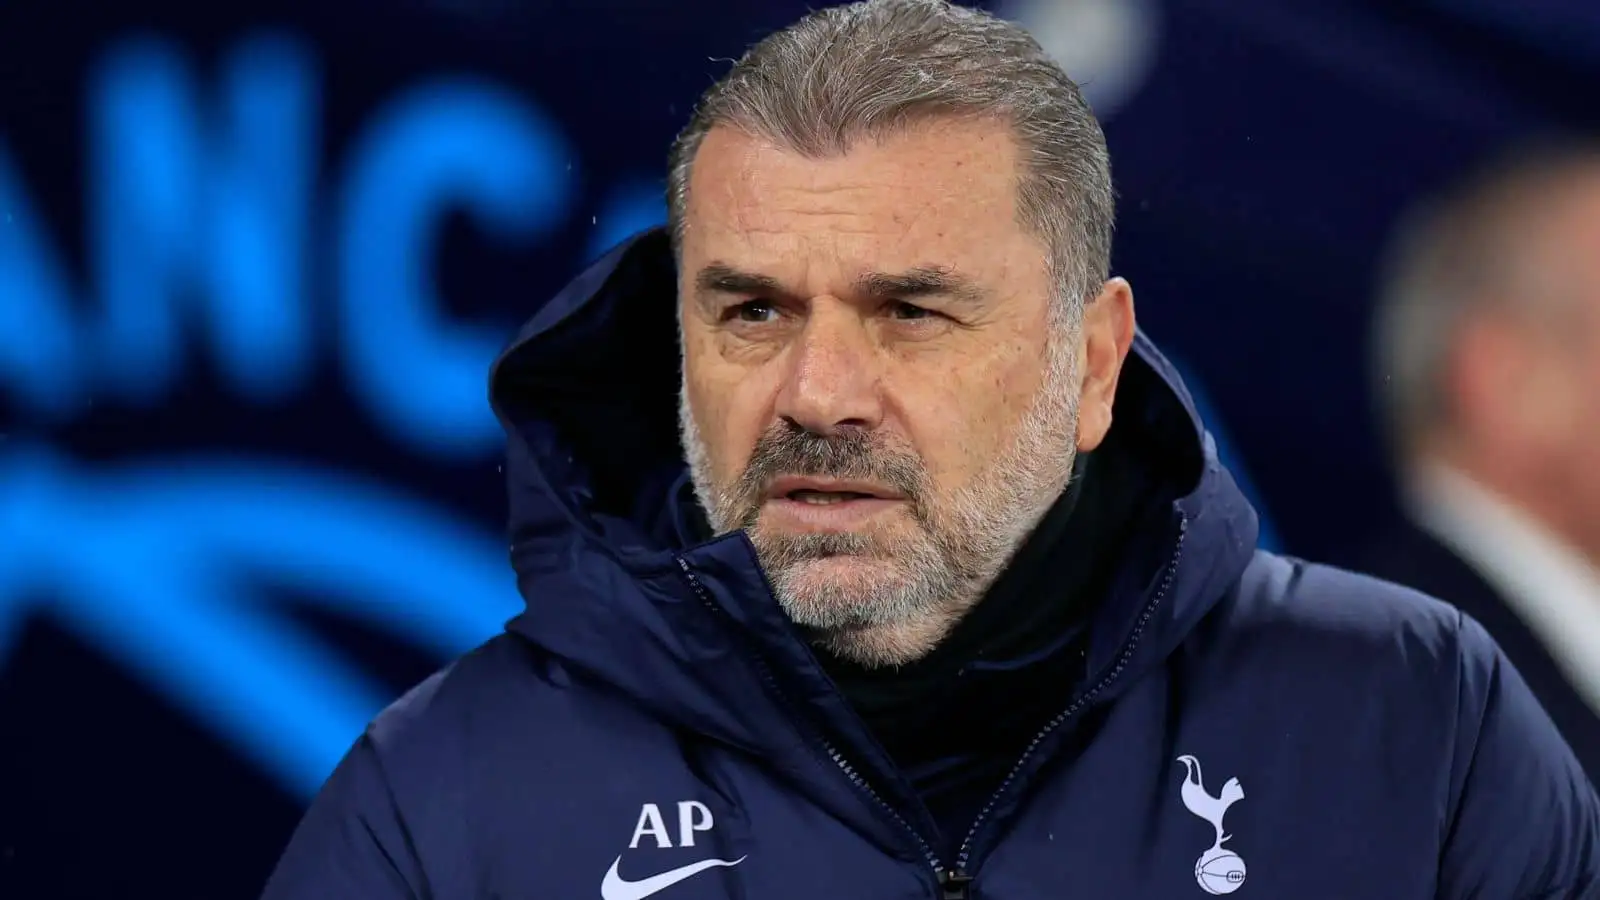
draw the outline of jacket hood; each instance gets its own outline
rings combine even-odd
[[[742,531],[692,545],[678,517],[691,498],[679,441],[677,409],[681,364],[677,335],[675,262],[667,235],[660,228],[640,234],[593,264],[536,313],[493,367],[491,402],[508,435],[507,464],[512,560],[527,609],[507,626],[573,671],[598,680],[665,719],[736,745],[767,752],[796,731],[770,721],[786,704],[807,703],[837,715],[843,702],[784,617]],[[1238,578],[1255,550],[1257,517],[1218,458],[1186,388],[1156,348],[1140,333],[1125,366],[1115,405],[1115,428],[1136,431],[1131,446],[1174,487],[1172,516],[1162,527],[1136,537],[1130,560],[1091,626],[1090,683],[1111,672],[1121,684],[1165,658]],[[785,689],[770,691],[776,672]]]

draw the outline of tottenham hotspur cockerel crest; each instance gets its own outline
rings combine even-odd
[[[1246,875],[1245,863],[1237,854],[1223,846],[1230,836],[1225,830],[1223,822],[1229,808],[1245,796],[1237,778],[1229,778],[1222,786],[1219,795],[1212,796],[1206,788],[1200,762],[1192,755],[1182,755],[1177,760],[1185,765],[1187,773],[1179,794],[1184,806],[1192,813],[1212,825],[1215,831],[1215,842],[1195,863],[1195,877],[1201,889],[1212,895],[1230,894],[1243,885]]]

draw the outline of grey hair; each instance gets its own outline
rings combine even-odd
[[[815,159],[844,154],[855,139],[881,137],[926,119],[943,116],[998,119],[1013,128],[1024,158],[1018,184],[1018,218],[1046,244],[1060,302],[1056,309],[1074,323],[1108,277],[1116,207],[1108,153],[1102,129],[1078,87],[1025,29],[987,13],[938,0],[870,0],[816,11],[756,44],[703,96],[671,151],[667,201],[674,244],[681,246],[691,167],[702,141],[717,125],[731,126]]]
[[[1600,148],[1587,144],[1543,142],[1521,146],[1499,157],[1446,192],[1413,210],[1401,223],[1386,263],[1373,326],[1372,374],[1375,393],[1391,451],[1403,459],[1417,452],[1425,438],[1450,422],[1455,411],[1445,383],[1449,361],[1464,326],[1490,311],[1530,313],[1540,287],[1533,283],[1528,265],[1529,235],[1542,207],[1580,175],[1600,173]]]

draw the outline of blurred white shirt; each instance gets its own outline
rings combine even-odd
[[[1440,464],[1421,467],[1410,481],[1405,500],[1415,521],[1474,568],[1505,600],[1546,649],[1590,708],[1600,714],[1600,572],[1586,558],[1521,510],[1464,475]]]

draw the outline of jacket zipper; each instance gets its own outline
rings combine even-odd
[[[943,886],[948,876],[948,870],[922,834],[914,827],[891,805],[884,801],[871,785],[858,772],[833,744],[824,737],[819,741],[832,761],[857,789],[862,792],[886,813],[912,837],[924,858]]]
[[[953,874],[940,858],[926,838],[891,805],[885,801],[836,746],[813,724],[810,717],[799,714],[793,707],[793,702],[777,679],[764,656],[752,650],[751,656],[772,694],[790,708],[791,719],[806,726],[832,765],[879,810],[884,813],[911,838],[938,882],[941,900],[965,900],[968,896],[965,885],[971,880]],[[712,600],[686,561],[679,557],[675,559],[698,599],[717,616],[725,616],[726,612]],[[950,891],[956,886],[956,894]]]
[[[1042,743],[1114,682],[1130,661],[1147,623],[1164,600],[1174,578],[1182,553],[1187,530],[1187,520],[1180,518],[1178,539],[1160,588],[1144,610],[1115,666],[1099,684],[1083,695],[1036,734],[1001,784],[984,806],[965,837],[953,869],[945,865],[926,838],[891,805],[887,803],[838,749],[817,729],[812,729],[822,749],[836,768],[846,776],[850,783],[911,837],[938,881],[939,900],[970,900],[972,877],[967,871],[974,842],[1000,798],[1004,796]],[[701,602],[718,615],[727,615],[709,596],[685,560],[676,558],[680,568]],[[769,689],[786,704],[793,706],[762,654],[751,653]],[[809,724],[809,718],[796,715],[796,721]]]
[[[1185,515],[1180,518],[1177,540],[1160,586],[1152,599],[1145,607],[1114,667],[1095,687],[1083,694],[1035,735],[1004,780],[979,813],[963,841],[956,858],[955,875],[970,882],[967,872],[976,840],[998,802],[1007,793],[1042,743],[1114,683],[1130,662],[1149,620],[1164,601],[1173,581],[1184,550],[1188,521]],[[954,897],[965,900],[969,895],[964,891]]]

